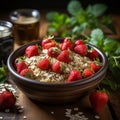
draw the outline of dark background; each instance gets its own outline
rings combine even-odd
[[[0,12],[8,11],[13,10],[19,8],[35,8],[39,10],[48,9],[66,9],[67,5],[70,0],[0,0]],[[119,14],[120,12],[120,6],[119,1],[115,0],[78,0],[82,3],[83,7],[85,7],[89,4],[102,3],[106,4],[108,7],[107,11],[110,13],[115,13]]]

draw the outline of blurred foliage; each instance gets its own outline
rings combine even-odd
[[[68,4],[67,9],[67,13],[61,13],[56,11],[52,11],[47,14],[46,17],[48,21],[48,26],[47,34],[51,34],[57,37],[59,36],[60,37],[71,36],[75,38],[79,38],[80,35],[84,33],[88,30],[91,30],[97,28],[101,28],[101,30],[103,26],[105,26],[111,30],[112,32],[116,32],[115,31],[114,27],[112,23],[111,17],[110,15],[106,15],[105,13],[107,9],[107,6],[103,4],[99,3],[92,5],[89,4],[86,8],[83,8],[82,3],[81,5],[80,1],[75,0],[71,0]]]
[[[120,76],[119,78],[120,72],[120,43],[114,39],[112,38],[107,37],[106,38],[104,29],[105,27],[108,28],[113,34],[115,33],[115,29],[112,22],[111,15],[106,14],[107,6],[103,4],[99,3],[92,5],[89,4],[86,8],[83,8],[82,3],[81,5],[80,1],[75,0],[71,0],[68,4],[67,9],[67,13],[62,13],[55,11],[54,12],[52,11],[47,14],[46,17],[48,20],[48,27],[47,34],[52,35],[53,35],[56,37],[64,37],[69,36],[75,39],[82,39],[95,45],[103,51],[106,55],[108,59],[108,68],[106,76],[102,83],[102,84],[106,86],[110,89],[114,91],[114,90],[118,90],[120,87]]]

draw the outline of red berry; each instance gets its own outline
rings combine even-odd
[[[71,38],[69,37],[65,37],[67,38],[64,38],[63,42],[71,41]]]
[[[38,49],[39,48],[35,45],[30,45],[32,46],[28,46],[25,51],[26,56],[29,58],[33,56],[35,56],[39,54]]]
[[[64,42],[60,44],[60,49],[63,50],[67,50],[68,49],[73,50],[74,45],[68,40],[64,41]]]
[[[47,58],[45,58],[43,59],[37,63],[37,67],[43,70],[48,70],[50,67],[50,60]]]
[[[82,75],[81,74],[78,70],[74,69],[70,72],[68,79],[67,78],[67,82],[77,81],[75,80],[81,80],[82,79]]]
[[[56,73],[62,73],[64,68],[63,62],[62,64],[60,61],[58,61],[52,65],[52,70]]]
[[[57,57],[58,60],[62,62],[68,63],[72,61],[72,59],[71,58],[68,50],[65,50],[61,52]]]
[[[99,113],[104,107],[107,103],[108,101],[108,96],[105,92],[101,91],[94,91],[96,92],[92,92],[89,97],[90,102],[94,112],[97,113]]]
[[[45,44],[42,48],[44,49],[48,49],[52,47],[55,47],[56,46],[56,42],[52,41],[50,42]]]
[[[61,50],[56,47],[51,47],[50,49],[49,47],[47,54],[49,55],[47,56],[54,57],[55,57],[55,58],[59,55],[60,51]]]
[[[85,78],[90,76],[94,74],[93,73],[91,69],[87,68],[85,68],[83,72],[83,75]]]
[[[99,58],[99,53],[94,49],[93,48],[90,52],[89,51],[87,55],[90,59],[95,60],[97,58]]]
[[[30,78],[32,75],[33,77],[33,71],[31,69],[27,68],[25,69],[23,69],[20,73],[21,76],[24,76]]]
[[[51,42],[53,40],[50,38],[49,38],[42,40],[41,44],[42,46],[42,47],[47,43]]]
[[[0,95],[0,110],[7,108],[12,107],[14,106],[16,102],[16,98],[11,91],[7,90],[3,91]]]
[[[74,51],[82,56],[83,56],[87,55],[88,49],[86,45],[84,44],[79,44],[78,46],[77,44],[74,48]]]
[[[27,66],[25,62],[23,61],[19,61],[21,62],[16,63],[16,70],[19,74],[23,69],[27,68]]]
[[[91,69],[95,72],[96,72],[102,67],[98,64],[93,62],[90,64]]]
[[[84,44],[83,40],[76,40],[75,43],[75,45]]]

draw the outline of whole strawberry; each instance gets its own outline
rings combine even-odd
[[[74,69],[70,72],[68,79],[67,78],[67,82],[70,82],[82,79],[82,75],[78,70]]]
[[[52,40],[52,38],[45,38],[47,39],[43,39],[41,43],[41,46],[44,47],[44,45],[51,42]]]
[[[20,72],[21,77],[22,76],[24,76],[28,78],[33,78],[34,76],[34,74],[32,70],[28,68],[24,69]]]
[[[91,69],[95,72],[99,71],[99,70],[101,67],[101,65],[94,62],[93,61],[90,65]]]
[[[84,78],[88,77],[93,75],[93,71],[89,68],[86,68],[83,70],[83,74]]]
[[[0,110],[14,106],[16,102],[16,98],[11,91],[7,90],[3,91],[0,95]]]
[[[19,61],[21,62],[15,63],[16,70],[19,74],[23,69],[27,68],[27,66],[25,62],[23,61]]]
[[[88,49],[86,45],[84,44],[79,44],[74,47],[74,51],[82,56],[83,56],[87,55]]]
[[[51,65],[50,64],[50,60],[47,58],[45,58],[43,59],[37,63],[37,67],[43,70],[48,70],[49,69]]]
[[[67,38],[66,37],[62,43],[60,43],[60,49],[63,50],[67,50],[68,49],[73,50],[74,45],[73,44],[71,41],[71,39]]]
[[[49,47],[47,54],[49,55],[47,56],[54,57],[56,58],[59,54],[61,52],[59,48],[55,47],[51,47],[50,49]]]
[[[104,107],[106,105],[108,101],[108,94],[107,96],[106,92],[102,91],[95,91],[91,93],[89,97],[90,102],[94,113],[99,113]]]
[[[65,67],[63,63],[59,61],[58,61],[56,62],[52,65],[52,68],[53,72],[58,73],[60,74],[61,72],[62,74]]]
[[[69,50],[64,50],[57,56],[57,60],[61,61],[62,62],[68,63],[72,61],[72,58],[71,58]]]
[[[39,52],[38,47],[37,45],[31,45],[27,47],[25,51],[25,55],[29,58],[33,56],[35,56],[39,54],[38,50]]]
[[[75,46],[80,44],[84,44],[84,41],[81,39],[75,41]]]
[[[99,53],[94,49],[92,49],[89,53],[88,51],[87,57],[88,57],[93,60],[97,59],[98,57],[99,59]]]
[[[56,47],[56,42],[52,40],[52,41],[45,44],[43,44],[45,45],[41,47],[44,49],[48,49],[52,47]]]

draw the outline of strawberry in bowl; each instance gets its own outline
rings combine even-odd
[[[102,81],[106,73],[107,67],[107,59],[104,53],[99,49],[93,45],[88,43],[87,44],[82,40],[75,40],[75,42],[71,42],[70,36],[65,38],[47,38],[33,42],[30,43],[22,46],[13,52],[9,57],[7,62],[10,73],[13,80],[24,93],[30,98],[44,102],[56,103],[67,102],[79,97],[84,93],[85,93],[94,88]],[[16,70],[18,63],[15,62],[19,60],[19,62],[24,62],[24,68],[20,68],[19,72]],[[49,91],[52,94],[48,94]]]

